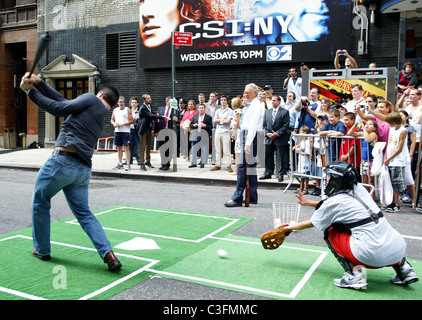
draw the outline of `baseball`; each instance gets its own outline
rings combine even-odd
[[[228,257],[228,253],[224,250],[223,249],[219,249],[217,252],[218,256],[223,259]]]
[[[281,219],[276,218],[275,220],[274,218],[274,223],[275,227],[277,227],[281,225]]]

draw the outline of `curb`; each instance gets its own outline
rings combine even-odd
[[[128,172],[114,172],[102,170],[92,170],[92,176],[99,177],[128,179],[154,181],[163,182],[191,183],[207,185],[215,185],[236,186],[236,180],[230,180],[207,178],[199,178],[159,175],[139,174],[135,174]],[[290,181],[277,182],[265,181],[259,181],[259,188],[268,188],[279,189],[283,191]],[[38,171],[41,166],[15,165],[0,164],[0,168],[7,169],[11,169],[29,171]],[[297,182],[293,182],[290,187],[290,189],[300,186]]]

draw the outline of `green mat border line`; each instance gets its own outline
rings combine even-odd
[[[150,272],[173,278],[184,280],[188,280],[216,285],[232,289],[238,289],[242,290],[247,291],[253,294],[255,293],[259,293],[273,296],[278,297],[294,299],[305,285],[312,275],[328,254],[328,252],[319,250],[311,249],[301,248],[290,246],[281,246],[280,249],[288,249],[306,251],[320,253],[320,255],[308,270],[302,278],[290,293],[282,293],[260,289],[239,285],[213,280],[186,275],[168,272],[159,270],[151,269],[147,270]],[[261,242],[255,242],[251,241],[227,238],[211,237],[211,239],[235,242],[238,242],[255,245],[261,245]]]
[[[157,260],[119,253],[116,252],[115,255],[133,259],[137,260],[148,261],[149,263],[141,268],[131,273],[126,276],[115,281],[111,283],[106,286],[95,291],[78,299],[79,300],[87,300],[105,292],[110,289],[128,280],[145,271],[150,270],[148,269],[161,261]],[[49,300],[44,298],[30,295],[18,291],[0,287],[0,291],[26,298],[33,300]],[[82,250],[91,251],[96,252],[97,250],[93,248],[89,248],[81,246],[64,243],[61,242],[51,241],[52,244],[64,246]],[[0,242],[17,238],[21,238],[29,240],[33,240],[33,238],[28,236],[20,235],[16,235],[4,239],[0,239]]]
[[[181,215],[195,216],[200,217],[216,219],[230,220],[232,221],[220,228],[203,237],[196,240],[187,239],[154,234],[145,233],[113,228],[103,226],[103,229],[106,230],[132,234],[148,236],[168,239],[188,242],[199,243],[226,229],[230,227],[234,224],[240,221],[240,219],[225,217],[221,216],[211,216],[207,215],[184,212],[163,210],[157,209],[151,209],[139,207],[132,207],[123,206],[117,207],[101,212],[95,213],[95,216],[107,213],[118,210],[125,209],[154,212],[169,213]],[[79,225],[77,218],[72,220],[66,222],[66,223],[75,225]]]

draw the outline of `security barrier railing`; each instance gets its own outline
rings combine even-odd
[[[290,163],[291,173],[290,180],[283,193],[289,189],[294,180],[306,179],[320,180],[321,195],[324,197],[324,192],[327,182],[325,176],[324,169],[330,162],[338,160],[352,163],[358,173],[358,179],[371,193],[375,192],[375,196],[379,194],[377,177],[371,174],[372,161],[373,157],[371,152],[372,148],[365,147],[362,153],[363,137],[335,136],[320,136],[316,134],[292,134],[289,141],[290,149]]]

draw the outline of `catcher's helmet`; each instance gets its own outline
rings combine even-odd
[[[340,161],[333,161],[326,167],[325,171],[326,175],[330,177],[328,184],[325,190],[325,195],[329,196],[338,191],[352,189],[353,185],[357,183],[357,175],[355,170],[351,163]]]

